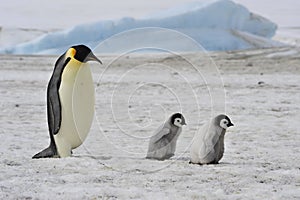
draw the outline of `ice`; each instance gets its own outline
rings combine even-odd
[[[116,20],[106,20],[78,25],[72,28],[61,31],[48,33],[37,38],[31,41],[0,49],[0,53],[13,54],[60,54],[67,48],[72,45],[82,43],[94,48],[100,43],[114,35],[124,31],[138,28],[151,27],[157,27],[175,30],[187,35],[192,38],[206,49],[210,51],[235,50],[265,47],[273,47],[281,44],[270,40],[275,34],[277,28],[276,24],[258,15],[251,13],[248,9],[241,5],[229,0],[214,0],[216,1],[195,2],[156,13],[143,18],[136,19],[131,17],[126,17]],[[165,40],[166,46],[171,45],[177,41]],[[129,45],[139,41],[129,41],[121,45]],[[153,44],[157,43],[157,37],[151,37]],[[247,35],[247,39],[245,39],[244,35]],[[263,41],[262,43],[256,41]]]

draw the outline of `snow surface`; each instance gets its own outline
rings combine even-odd
[[[46,104],[45,95],[47,82],[51,75],[57,57],[1,55],[0,70],[0,128],[0,199],[232,199],[283,199],[296,200],[300,199],[299,181],[300,177],[300,148],[300,131],[299,127],[300,109],[299,101],[300,97],[300,64],[299,49],[284,48],[249,51],[239,51],[228,53],[213,53],[209,55],[202,53],[193,54],[135,55],[130,53],[119,56],[100,56],[104,64],[101,68],[95,62],[92,66],[96,90],[96,117],[89,135],[84,144],[73,151],[73,156],[61,159],[44,159],[34,160],[30,157],[47,146],[49,141],[46,116]],[[226,111],[235,125],[225,134],[225,153],[219,165],[200,166],[188,164],[189,158],[189,149],[194,133],[211,115],[212,95],[215,91],[221,92],[220,98],[226,106]],[[166,161],[145,160],[149,138],[160,124],[172,113],[180,110],[186,115],[187,124],[179,138],[174,158]],[[218,67],[220,73],[215,74],[212,59]]]
[[[32,160],[31,156],[48,145],[49,137],[47,127],[45,90],[57,56],[28,56],[0,55],[0,128],[0,199],[252,199],[300,199],[300,153],[299,149],[300,77],[300,50],[296,48],[287,47],[248,51],[240,51],[206,54],[137,55],[123,55],[114,57],[99,55],[105,66],[93,65],[93,72],[96,89],[96,117],[90,133],[84,144],[73,152],[73,156],[68,158]],[[165,13],[156,11],[167,9],[172,5],[187,0],[156,0],[150,1],[130,0],[126,1],[108,0],[88,0],[44,1],[42,7],[39,0],[2,0],[0,8],[0,48],[28,41],[52,30],[70,28],[63,33],[73,30],[70,26],[81,24],[86,27],[101,18],[112,23],[121,22],[123,16],[131,16],[138,20],[147,20],[178,13],[183,14],[190,6],[177,7]],[[220,85],[225,87],[217,98],[224,102],[226,112],[232,119],[235,125],[225,136],[225,154],[219,165],[204,166],[188,165],[189,155],[188,149],[194,133],[212,114],[212,94],[216,91],[220,92]],[[300,0],[275,1],[271,0],[235,0],[254,12],[274,21],[279,27],[276,38],[294,44],[294,37],[299,37],[299,18]],[[179,139],[174,159],[159,162],[145,159],[149,137],[161,122],[172,112],[182,110],[186,116],[188,123]],[[230,33],[255,47],[271,42],[268,37],[261,37],[238,30],[234,30]],[[146,36],[155,34],[164,35],[157,46],[175,50],[177,45],[171,46],[161,43],[172,33],[170,38],[177,41],[178,34],[161,29],[147,29]],[[124,34],[98,46],[116,52],[120,39],[125,43]],[[154,43],[150,39],[130,46],[137,47]],[[201,71],[197,71],[190,65],[189,60],[201,67]],[[221,73],[216,73],[211,58],[219,68]],[[211,73],[211,82],[205,82],[206,75]],[[193,44],[189,44],[187,49],[198,49]],[[122,53],[131,49],[125,44]],[[183,37],[179,37],[180,44],[184,43]],[[66,46],[62,46],[59,51],[65,51]],[[140,40],[143,35],[136,31]],[[74,11],[83,14],[74,16]],[[52,53],[48,49],[41,53]],[[191,3],[195,7],[202,5]]]
[[[127,30],[146,27],[160,27],[175,30],[187,35],[195,40],[207,50],[211,51],[224,50],[233,50],[262,47],[271,47],[281,45],[269,39],[274,36],[277,27],[276,24],[258,15],[251,13],[247,8],[228,0],[217,0],[213,1],[196,2],[166,10],[160,12],[143,18],[138,19],[127,17],[117,20],[104,20],[97,22],[79,25],[67,30],[49,33],[31,41],[8,48],[0,49],[0,53],[17,54],[60,54],[67,48],[75,44],[83,43],[95,48],[98,44],[114,35]],[[128,46],[139,41],[132,40],[121,44]],[[158,42],[164,42],[170,45],[176,41],[169,40],[161,41]],[[152,38],[153,45],[157,44],[157,36]],[[263,40],[263,43],[257,42]],[[101,52],[107,51],[102,49]]]

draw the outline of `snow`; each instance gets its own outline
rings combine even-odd
[[[238,51],[225,53],[161,54],[147,55],[129,53],[119,56],[107,56],[99,55],[104,64],[101,68],[97,63],[91,64],[96,88],[96,116],[91,130],[84,144],[73,151],[73,156],[61,159],[44,159],[34,160],[30,157],[48,145],[49,139],[47,127],[45,92],[57,56],[29,56],[1,55],[0,72],[0,110],[1,141],[0,152],[0,199],[168,199],[300,199],[299,182],[300,178],[299,167],[300,143],[299,126],[300,108],[299,103],[300,93],[299,72],[300,58],[299,49],[286,47],[281,49],[270,49],[247,51]],[[235,124],[225,135],[225,153],[219,165],[200,166],[188,164],[189,158],[189,149],[194,133],[211,115],[212,94],[216,91],[220,88],[222,97],[226,91],[226,100],[222,100],[226,107],[226,112]],[[145,158],[150,137],[156,129],[170,114],[182,109],[187,121],[187,125],[178,139],[178,145],[173,159],[164,161],[147,160]],[[273,57],[276,52],[296,52],[286,57]],[[214,75],[214,62],[219,68],[219,74]]]
[[[271,47],[281,45],[271,40],[275,33],[277,25],[270,21],[258,15],[252,13],[245,7],[228,0],[216,0],[214,1],[196,2],[166,10],[160,12],[143,18],[137,19],[130,17],[125,17],[118,20],[104,20],[86,24],[78,25],[72,28],[61,31],[48,33],[31,41],[10,47],[0,49],[0,53],[17,54],[61,54],[66,48],[75,44],[84,43],[94,48],[100,43],[114,35],[127,30],[146,27],[159,27],[178,31],[194,39],[205,49],[210,51],[229,50],[235,50],[262,47]],[[174,41],[169,40],[159,42],[164,42],[171,46]],[[151,37],[153,45],[155,46],[157,37]],[[124,45],[140,42],[133,40]],[[261,46],[258,40],[264,40]],[[247,40],[246,38],[240,35],[247,35]],[[101,52],[106,52],[102,48]],[[237,32],[241,34],[233,34]]]
[[[49,139],[47,127],[45,91],[57,56],[35,55],[0,55],[0,128],[0,199],[293,199],[300,199],[299,147],[300,89],[299,79],[300,51],[297,47],[288,47],[240,51],[180,54],[179,50],[202,51],[196,43],[178,32],[160,28],[135,29],[115,36],[98,45],[98,41],[87,42],[96,49],[104,64],[101,68],[96,64],[92,64],[93,73],[96,90],[96,116],[91,130],[85,143],[73,151],[73,156],[61,159],[48,159],[32,160],[31,156],[46,147]],[[187,0],[154,0],[150,1],[130,0],[123,1],[111,0],[85,0],[44,1],[41,7],[40,0],[2,0],[0,8],[0,45],[2,49],[33,40],[44,34],[48,37],[62,35],[97,24],[116,25],[121,30],[128,23],[154,22],[158,17],[166,20],[178,15],[190,14],[208,5],[204,1],[192,3]],[[277,41],[271,41],[272,31],[266,31],[264,38],[248,31],[264,30],[253,26],[261,23],[262,26],[274,24],[257,16],[262,16],[276,23],[279,29],[273,39],[299,45],[300,10],[299,0],[274,1],[270,0],[234,0],[247,8],[234,4],[239,12],[237,17],[245,16],[249,9],[259,22],[245,24],[242,28],[249,27],[246,31],[237,29],[226,31],[231,26],[240,27],[243,20],[233,19],[222,28],[217,22],[218,31],[201,30],[201,34],[213,35],[204,39],[213,44],[215,38],[220,36],[235,41],[235,47],[250,45],[255,48],[278,45]],[[227,113],[236,125],[225,135],[225,153],[219,165],[201,166],[188,164],[189,158],[189,148],[195,132],[213,114],[212,110],[214,101],[222,106],[217,111]],[[155,129],[172,113],[181,111],[185,114],[188,124],[179,137],[174,159],[163,161],[145,160],[149,139]],[[130,54],[145,47],[161,49],[164,54]],[[68,44],[64,44],[58,49],[38,49],[37,53],[46,54],[64,52]],[[181,29],[197,39],[192,29]],[[217,42],[223,46],[233,45],[222,39]],[[105,52],[120,52],[114,56],[103,54]],[[223,21],[232,19],[227,14]],[[152,37],[160,38],[154,43]],[[169,8],[180,3],[185,4]],[[199,66],[198,71],[192,66]],[[122,18],[129,15],[133,18]],[[177,42],[171,44],[168,40]],[[208,48],[215,48],[212,44]],[[213,19],[204,21],[213,22]]]

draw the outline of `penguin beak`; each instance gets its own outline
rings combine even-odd
[[[229,127],[234,126],[234,124],[233,123],[229,123],[228,126]]]
[[[99,59],[91,52],[85,59],[85,62],[91,61],[95,61],[100,63],[101,65],[102,63],[103,62]]]

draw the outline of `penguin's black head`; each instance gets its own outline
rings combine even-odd
[[[180,113],[176,113],[172,115],[171,118],[171,123],[176,126],[179,127],[183,127],[181,126],[186,125],[185,119],[183,115]]]
[[[231,121],[229,117],[223,114],[219,115],[216,117],[216,124],[220,126],[221,128],[226,129],[229,127],[234,126],[234,125]]]
[[[85,63],[89,61],[96,61],[102,64],[102,63],[93,53],[90,48],[84,45],[79,45],[75,46],[72,46],[67,52],[68,56],[75,59],[80,62]]]

